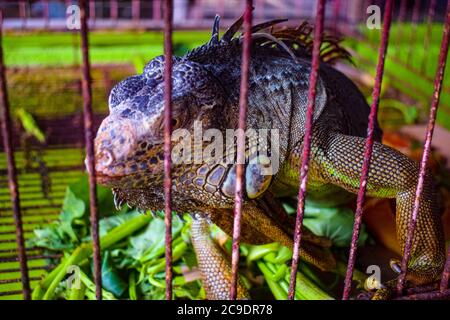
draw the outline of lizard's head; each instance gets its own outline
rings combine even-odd
[[[153,186],[161,186],[163,177],[164,103],[164,57],[160,56],[150,61],[146,66],[142,74],[127,78],[114,87],[109,98],[109,106],[110,114],[103,120],[95,139],[95,153],[97,179],[98,183],[111,187],[124,189],[147,188]],[[202,65],[185,59],[173,57],[172,121],[173,130],[180,128],[189,129],[193,128],[194,121],[201,119],[203,124],[209,127],[218,118],[215,114],[223,103],[223,93],[217,81]]]

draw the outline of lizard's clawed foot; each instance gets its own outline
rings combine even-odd
[[[436,278],[434,275],[435,274],[434,269],[430,267],[429,272],[419,272],[414,269],[408,271],[406,278],[405,285],[405,290],[418,290],[434,286]],[[397,292],[397,288],[398,278],[388,281],[384,285],[378,280],[371,277],[367,279],[365,284],[366,290],[370,291],[372,287],[373,288],[377,288],[374,294],[371,299],[374,300],[387,300],[392,298],[396,296]],[[391,259],[390,264],[392,270],[398,274],[402,273],[401,272],[401,262],[396,259]]]

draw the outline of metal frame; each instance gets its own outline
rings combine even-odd
[[[409,260],[413,236],[416,226],[419,205],[424,183],[426,164],[430,154],[431,145],[448,51],[450,32],[450,1],[447,6],[445,24],[431,103],[428,125],[420,168],[412,217],[408,227],[408,234],[402,261],[402,271],[398,279],[397,299],[427,299],[450,298],[450,290],[448,286],[450,271],[450,250],[449,250],[439,289],[428,286],[406,290],[406,296],[403,296],[407,265]],[[95,171],[94,160],[92,98],[90,72],[87,11],[87,0],[81,0],[81,23],[82,81],[84,129],[90,189],[90,216],[93,241],[94,270],[97,299],[101,299],[100,245],[98,231],[98,214],[96,198]],[[320,55],[320,47],[323,34],[326,0],[318,0],[317,5],[314,40],[306,122],[305,136],[300,173],[298,204],[294,238],[294,246],[288,299],[292,300],[294,297],[301,239],[301,227],[303,218],[311,145],[315,93]],[[171,132],[172,52],[173,0],[166,0],[164,4],[164,49],[165,61],[164,80],[165,84],[164,137],[164,179],[166,242],[166,300],[172,299],[172,239],[171,228],[172,224],[171,195],[171,162],[170,158],[171,146],[170,136]],[[379,101],[393,9],[393,0],[387,0],[385,4],[383,28],[379,52],[368,130],[364,161],[360,181],[355,219],[342,300],[349,299],[350,292],[363,206],[373,146],[373,132]],[[17,251],[17,258],[20,264],[22,292],[25,299],[31,299],[26,253],[24,243],[17,177],[12,140],[5,67],[1,42],[1,33],[2,19],[0,15],[0,112],[3,143],[8,165],[8,179],[16,233]],[[244,33],[240,100],[239,101],[239,129],[245,129],[248,98],[248,79],[250,56],[252,13],[253,0],[247,0],[244,18]],[[237,171],[232,256],[232,285],[230,289],[230,299],[236,299],[236,288],[239,257],[240,227],[242,212],[242,198],[244,178],[244,165],[237,165]],[[238,159],[243,157],[244,145],[244,134],[238,136]],[[429,5],[427,22],[429,26],[434,18],[435,0]],[[418,23],[420,1],[416,0],[413,23]],[[404,22],[406,1],[402,0],[400,10],[400,20]],[[335,1],[334,12],[339,12],[339,1]],[[427,31],[425,43],[429,41],[431,31]],[[160,2],[154,1],[155,8],[159,8]],[[94,8],[90,0],[90,9]],[[48,8],[45,15],[48,19]]]

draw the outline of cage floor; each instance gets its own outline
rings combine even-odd
[[[78,180],[82,173],[83,167],[84,152],[81,148],[63,146],[65,147],[47,149],[42,152],[42,159],[48,169],[45,174],[50,177],[50,192],[46,192],[42,186],[43,174],[37,163],[32,161],[30,167],[26,169],[26,159],[23,151],[16,152],[15,155],[18,172],[18,179],[25,240],[31,238],[35,228],[49,224],[58,217],[67,184]],[[0,299],[22,299],[21,284],[14,223],[6,174],[6,156],[1,152],[0,157]],[[48,256],[44,255],[41,251],[26,248],[31,286],[32,289],[42,276],[49,268]]]

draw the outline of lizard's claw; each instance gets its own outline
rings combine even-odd
[[[396,289],[397,282],[397,278],[386,282],[385,284],[381,283],[380,280],[373,277],[368,277],[364,285],[365,289],[369,291],[376,289],[375,293],[371,299],[374,300],[387,300],[391,298]],[[395,273],[400,274],[401,270],[401,262],[396,259],[390,259],[390,266]]]
[[[386,300],[390,299],[395,291],[396,286],[397,282],[397,279],[394,279],[387,282],[383,285],[384,284],[379,284],[380,287],[376,291],[374,295],[371,299],[372,300]]]

